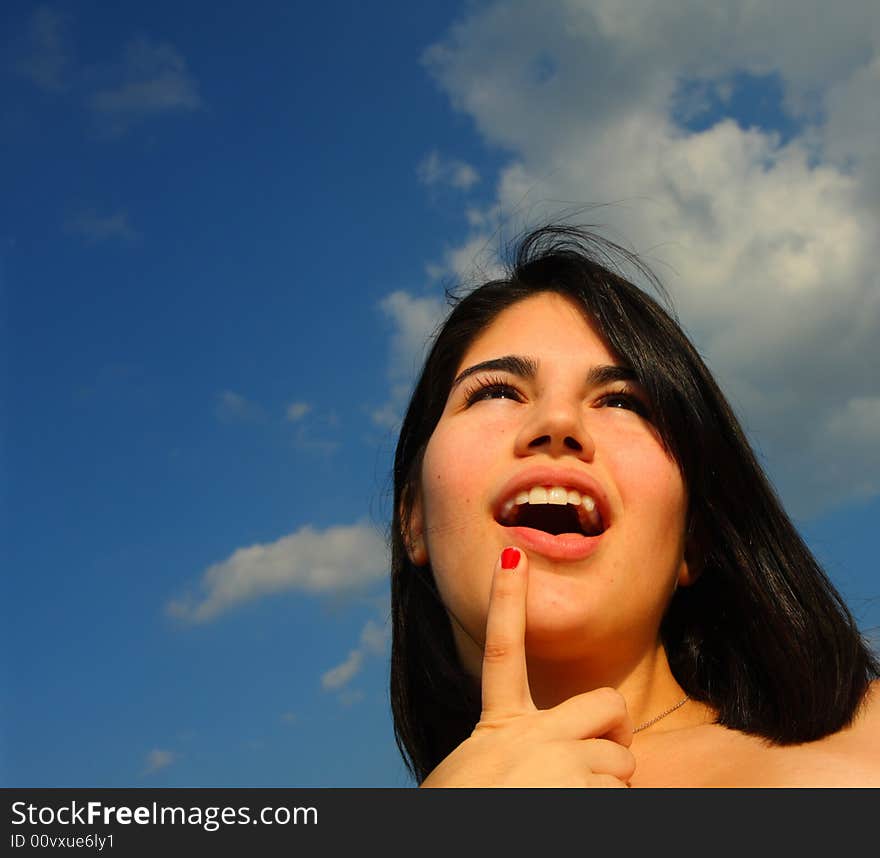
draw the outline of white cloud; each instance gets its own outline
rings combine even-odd
[[[312,411],[312,407],[309,403],[297,401],[289,404],[285,412],[287,421],[296,422],[302,419],[307,414]]]
[[[375,529],[365,524],[333,526],[322,531],[306,526],[271,543],[259,544],[237,549],[230,557],[209,567],[201,577],[200,595],[184,597],[170,602],[166,609],[170,615],[192,622],[209,621],[243,603],[280,592],[297,591],[314,595],[326,595],[356,591],[381,579],[388,574],[389,562],[384,539]]]
[[[434,149],[420,162],[417,168],[417,174],[420,181],[427,186],[431,186],[439,184],[447,185],[460,190],[467,190],[480,180],[479,173],[470,165],[457,159],[444,157]]]
[[[837,487],[837,497],[841,500],[866,500],[880,494],[880,475],[876,462],[880,448],[880,396],[868,397],[857,396],[841,402],[810,430],[808,452],[819,477],[813,480],[819,486],[832,485]],[[830,458],[826,452],[829,448],[836,452]],[[814,500],[816,506],[822,501]]]
[[[322,687],[326,690],[335,690],[347,684],[360,670],[363,663],[364,656],[362,651],[358,649],[351,651],[345,661],[323,674],[321,681]]]
[[[369,620],[365,625],[361,633],[359,646],[351,651],[343,662],[323,674],[321,679],[322,689],[329,691],[337,691],[345,686],[359,673],[368,657],[373,656],[381,656],[385,654],[390,637],[389,628],[381,626],[373,620]]]
[[[451,271],[465,271],[496,229],[509,235],[568,208],[605,203],[577,219],[594,221],[606,235],[635,249],[662,275],[680,316],[770,463],[773,478],[794,515],[809,517],[837,503],[879,491],[880,463],[873,424],[880,380],[867,368],[880,365],[880,279],[874,258],[880,218],[880,5],[872,2],[752,4],[744,0],[717,5],[680,0],[652,4],[633,0],[571,0],[564,3],[528,1],[475,6],[424,59],[455,107],[467,113],[488,143],[513,153],[500,172],[494,200],[480,212],[471,206],[465,214],[475,234],[446,260]],[[784,139],[771,128],[743,128],[728,118],[696,133],[679,124],[683,82],[693,83],[698,98],[730,99],[743,72],[779,80],[792,133]]]
[[[826,427],[829,436],[835,443],[845,445],[871,445],[880,450],[880,397],[857,397],[849,400],[841,410],[833,414],[827,422]]]
[[[385,653],[390,636],[390,631],[387,626],[381,626],[371,619],[363,628],[361,636],[361,646],[366,654],[381,655]]]
[[[364,692],[360,690],[348,689],[343,689],[337,696],[337,698],[342,705],[348,707],[360,702],[365,698]]]
[[[59,92],[68,88],[71,69],[71,52],[67,17],[45,6],[39,6],[33,13],[28,23],[28,29],[24,38],[25,54],[16,64],[17,71],[29,79],[36,85],[45,90]]]
[[[851,77],[835,82],[830,88],[825,100],[827,119],[820,131],[824,151],[832,161],[845,169],[855,166],[854,172],[860,176],[858,190],[865,204],[876,206],[880,196],[880,106],[880,49],[871,60],[858,69]]]
[[[114,79],[91,94],[88,103],[93,112],[105,122],[107,130],[120,134],[137,121],[173,112],[191,112],[203,107],[197,80],[189,73],[185,59],[172,45],[141,37],[130,42],[126,47],[123,65],[105,74]]]
[[[147,755],[144,771],[146,775],[152,774],[171,765],[176,759],[176,754],[172,751],[160,749],[153,749]]]
[[[120,211],[110,215],[101,215],[92,210],[86,210],[67,219],[64,226],[66,232],[83,237],[89,243],[93,244],[111,240],[121,240],[127,242],[138,241],[141,237],[139,233],[131,227],[127,212]]]
[[[222,392],[218,397],[215,412],[217,417],[223,422],[229,423],[236,422],[250,423],[263,422],[266,416],[262,407],[243,396],[233,391],[228,390]]]
[[[381,309],[394,325],[391,343],[391,363],[389,371],[392,378],[411,378],[424,358],[430,339],[446,310],[445,304],[435,296],[415,297],[403,291],[395,291],[384,298],[379,305]]]
[[[390,399],[380,407],[370,411],[370,416],[374,424],[385,429],[393,430],[400,425],[402,418],[402,411],[406,390],[402,393],[393,393]]]
[[[499,255],[503,248],[498,245],[491,235],[479,232],[461,245],[448,251],[445,257],[445,267],[447,274],[452,275],[457,283],[466,285],[501,277],[504,271],[499,262]],[[488,219],[494,219],[496,212],[489,212]]]
[[[293,424],[292,445],[298,452],[329,457],[340,448],[339,433],[340,420],[335,412],[316,412],[311,404],[304,402],[293,402],[287,408],[285,414],[286,422]],[[310,414],[309,420],[303,419]]]
[[[380,309],[393,325],[389,349],[388,375],[390,383],[389,400],[372,412],[371,416],[375,424],[389,428],[397,426],[402,418],[402,411],[416,375],[425,357],[433,334],[445,314],[447,308],[444,301],[434,296],[415,297],[404,291],[398,290],[386,296],[380,303]]]
[[[173,45],[143,36],[130,40],[125,46],[121,60],[110,64],[92,64],[74,61],[72,40],[70,33],[70,16],[41,5],[32,13],[21,39],[23,46],[15,69],[45,91],[74,93],[84,103],[97,122],[99,129],[108,136],[117,137],[134,125],[145,120],[170,114],[192,112],[204,108],[198,82],[189,70],[185,59]]]

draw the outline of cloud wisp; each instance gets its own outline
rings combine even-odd
[[[356,592],[384,578],[388,574],[389,564],[384,537],[374,528],[362,523],[318,530],[308,525],[273,542],[253,545],[235,550],[228,558],[209,567],[202,575],[198,593],[172,600],[166,607],[168,615],[190,623],[200,623],[210,621],[242,604],[270,595],[293,591],[319,596]]]
[[[218,395],[214,412],[218,419],[224,423],[264,423],[267,419],[266,411],[261,406],[235,391],[225,390]]]
[[[172,751],[165,749],[152,749],[147,755],[143,772],[144,775],[151,775],[170,766],[176,761],[177,755]]]
[[[23,40],[24,50],[22,55],[14,65],[18,73],[29,79],[36,87],[49,92],[63,92],[71,86],[70,78],[73,64],[68,20],[66,16],[46,6],[39,6],[32,14]]]
[[[321,678],[322,688],[326,691],[339,692],[346,688],[363,667],[366,660],[371,656],[381,656],[385,654],[390,635],[388,628],[381,626],[373,620],[369,620],[362,630],[358,646],[350,651],[343,661],[323,674]],[[347,698],[341,701],[346,702]]]
[[[205,108],[198,81],[189,68],[186,59],[174,45],[142,34],[124,44],[121,57],[118,61],[92,63],[86,58],[75,60],[72,16],[45,6],[38,6],[31,15],[21,39],[24,48],[15,63],[15,70],[41,90],[66,94],[83,104],[90,115],[100,136],[109,139],[121,137],[132,127],[157,118],[195,112]]]
[[[109,241],[120,241],[131,244],[140,241],[142,237],[140,233],[131,226],[127,211],[119,211],[112,214],[101,215],[91,208],[77,214],[67,219],[64,225],[64,231],[70,234],[80,236],[89,244],[97,244]]]
[[[459,190],[467,190],[480,181],[480,177],[476,170],[470,165],[457,159],[444,157],[437,150],[432,150],[419,164],[417,168],[417,175],[420,181],[427,186],[444,185]]]
[[[182,113],[195,111],[204,107],[197,80],[189,72],[185,59],[172,45],[141,37],[129,43],[126,47],[123,61],[112,75],[115,79],[91,93],[87,104],[105,129],[115,135],[121,134],[133,125],[154,117],[171,113]]]
[[[388,376],[390,384],[389,398],[384,404],[371,412],[371,418],[376,425],[391,429],[398,426],[402,418],[402,412],[416,374],[426,354],[432,335],[446,312],[446,305],[440,298],[432,296],[417,297],[401,290],[388,294],[380,303],[379,309],[392,324],[389,352]]]
[[[300,401],[296,401],[289,404],[285,411],[285,416],[288,421],[294,423],[301,420],[309,413],[313,410],[312,405],[308,403]]]

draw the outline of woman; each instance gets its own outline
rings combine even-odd
[[[557,225],[533,232],[521,242],[509,277],[484,284],[457,302],[433,344],[404,419],[394,461],[395,511],[392,532],[392,704],[397,742],[412,774],[424,786],[721,786],[880,785],[880,668],[843,603],[785,514],[721,391],[685,334],[656,301],[616,272],[614,255],[638,266],[634,257],[582,230]]]

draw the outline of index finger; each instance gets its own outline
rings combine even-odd
[[[526,600],[528,581],[528,561],[525,553],[515,548],[505,548],[495,566],[489,601],[483,655],[481,684],[483,713],[496,715],[517,714],[534,707],[529,688],[525,650]]]

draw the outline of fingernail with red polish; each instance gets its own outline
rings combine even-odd
[[[520,557],[520,552],[518,549],[508,547],[503,550],[501,556],[501,564],[503,569],[513,569],[517,567]]]

